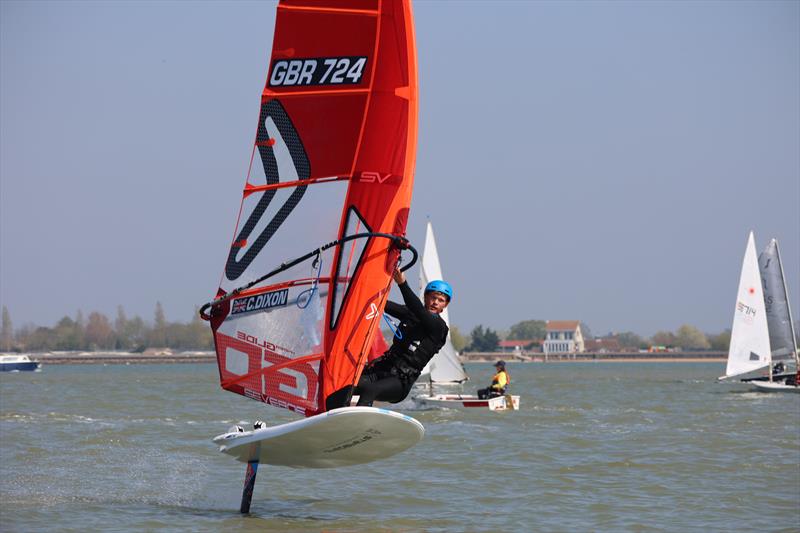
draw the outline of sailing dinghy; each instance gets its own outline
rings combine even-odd
[[[417,384],[427,383],[431,389],[434,384],[455,385],[463,383],[469,379],[453,343],[449,331],[445,344],[431,359],[423,369],[418,379]],[[426,235],[419,274],[420,298],[424,300],[424,289],[431,281],[444,279],[442,271],[435,239],[431,223],[428,221],[426,229]],[[440,315],[449,328],[450,324],[448,309],[444,308]]]
[[[793,371],[774,373],[774,367],[770,367],[768,376],[743,380],[750,383],[760,390],[774,392],[800,392],[797,374],[799,367],[796,339],[783,268],[777,240],[773,238],[759,256],[759,269],[764,293],[765,307],[770,345],[770,355],[771,363],[779,363],[784,369]]]
[[[241,510],[248,513],[258,463],[303,467],[333,467],[365,463],[403,451],[423,438],[423,425],[407,416],[377,408],[347,407],[372,344],[402,249],[410,249],[415,261],[417,253],[404,238],[412,193],[417,131],[417,72],[412,10],[409,0],[281,0],[278,5],[271,60],[263,93],[250,166],[242,194],[241,208],[216,298],[201,308],[201,316],[211,322],[222,389],[303,415],[306,419],[272,427],[226,433],[214,439],[222,451],[248,464]]]
[[[469,379],[457,353],[449,332],[445,344],[433,357],[423,369],[415,385],[416,390],[421,390],[424,386],[428,391],[428,398],[433,397],[433,385],[459,385]],[[424,290],[430,281],[444,279],[441,268],[431,223],[428,221],[426,231],[426,235],[419,274],[419,291],[420,299],[424,302]],[[369,356],[369,361],[384,354],[389,347],[379,330],[375,336],[371,352]],[[450,328],[448,309],[446,308],[439,314]],[[411,398],[419,405],[415,394]],[[390,321],[390,326],[394,332],[394,325]],[[355,405],[355,396],[352,404]]]
[[[423,370],[416,385],[428,387],[428,395],[415,395],[411,398],[417,406],[424,408],[430,407],[445,408],[480,408],[494,411],[519,410],[519,396],[505,395],[488,399],[479,399],[476,395],[453,394],[434,394],[433,389],[434,385],[459,385],[469,379],[448,333],[445,345],[429,362]],[[430,281],[444,279],[432,226],[429,220],[426,229],[426,237],[422,257],[419,279],[421,297],[424,297],[424,289]],[[440,315],[450,327],[448,308]]]
[[[486,399],[481,399],[474,395],[448,394],[434,394],[426,396],[416,396],[413,398],[416,404],[422,408],[430,407],[439,408],[461,409],[478,408],[494,411],[519,410],[519,405],[520,397],[517,395],[512,395],[508,394]]]
[[[741,271],[725,375],[719,378],[720,380],[747,375],[766,368],[768,372],[767,376],[741,378],[741,382],[747,382],[764,391],[782,391],[799,392],[796,373],[773,375],[772,361],[794,361],[797,370],[797,351],[783,271],[776,239],[772,240],[760,257],[756,256],[754,234],[750,232]]]

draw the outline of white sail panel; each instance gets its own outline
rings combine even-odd
[[[459,358],[458,353],[452,344],[450,333],[448,333],[446,343],[438,353],[430,360],[420,375],[420,380],[428,379],[433,382],[442,383],[458,383],[466,381],[468,377]],[[424,289],[430,281],[443,279],[439,258],[431,223],[428,221],[419,279],[421,298],[424,298]],[[450,326],[448,310],[446,308],[440,315],[447,325]]]
[[[342,204],[348,188],[346,182],[316,184],[303,187],[290,187],[270,191],[253,193],[243,198],[239,220],[234,237],[241,245],[232,247],[220,284],[221,290],[228,292],[254,280],[278,266],[285,260],[303,255],[323,243],[337,239],[337,227],[329,221],[339,218]],[[269,280],[270,285],[284,280],[297,279],[291,276],[310,277],[311,269],[310,265],[303,265],[294,273],[287,273]],[[302,188],[302,194],[299,204],[302,209],[290,210],[285,208]],[[327,274],[333,263],[333,251],[325,252],[323,273]],[[315,213],[314,217],[308,216],[308,212]]]
[[[769,338],[766,313],[753,233],[750,232],[742,266],[735,307],[729,351],[725,377],[730,377],[750,372],[769,365],[771,361]]]
[[[772,360],[794,360],[797,354],[794,331],[783,270],[777,240],[772,239],[759,257],[759,267],[764,293],[765,306],[768,326]]]

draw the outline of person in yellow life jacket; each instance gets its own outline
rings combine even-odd
[[[505,362],[501,360],[494,364],[497,372],[493,377],[490,387],[478,390],[478,399],[486,399],[494,397],[501,396],[506,393],[506,390],[510,383],[510,378],[505,368]]]

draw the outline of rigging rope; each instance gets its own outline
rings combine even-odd
[[[316,269],[316,275],[313,280],[311,288],[301,292],[298,296],[296,302],[297,307],[301,309],[305,309],[311,301],[317,289],[322,267],[322,261],[318,252],[312,264],[312,272]],[[301,302],[301,298],[306,298],[303,304]]]
[[[387,233],[368,232],[349,235],[328,243],[302,256],[282,264],[275,269],[257,279],[246,284],[203,305],[199,311],[200,317],[205,320],[211,320],[212,314],[205,313],[208,309],[230,300],[246,290],[272,277],[315,256],[319,257],[322,252],[334,246],[356,239],[376,237],[390,239],[399,250],[407,249],[412,252],[412,260],[400,270],[404,272],[416,263],[418,256],[418,252],[409,242],[407,238]]]
[[[389,327],[390,329],[393,333],[393,337],[395,337],[401,341],[403,337],[401,331],[400,333],[399,327],[395,326],[393,322],[389,319],[385,313],[384,312],[383,317],[383,318],[386,323]]]

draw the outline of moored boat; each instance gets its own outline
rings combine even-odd
[[[41,371],[41,362],[31,360],[28,355],[0,355],[0,371],[7,372],[34,371]]]

